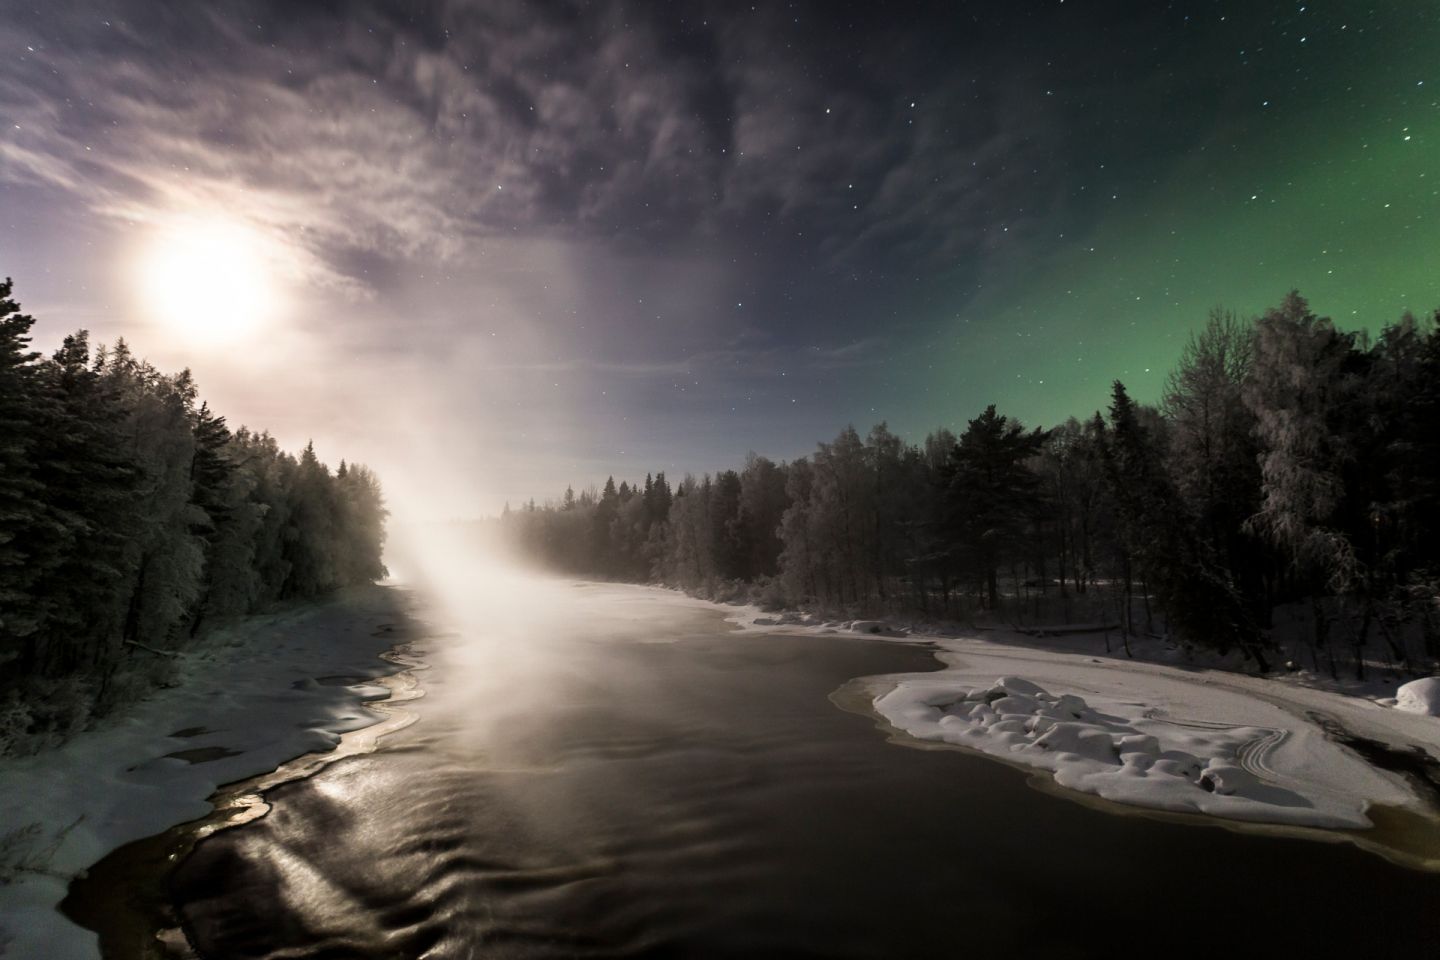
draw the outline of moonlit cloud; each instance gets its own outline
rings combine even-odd
[[[3,143],[7,180],[47,184],[79,194],[97,213],[139,224],[197,208],[236,211],[290,243],[304,279],[354,294],[375,292],[376,280],[347,266],[358,250],[389,257],[470,263],[487,238],[535,232],[632,244],[683,237],[724,239],[757,218],[811,224],[814,245],[843,260],[902,242],[905,256],[947,260],[980,242],[969,228],[978,187],[994,188],[1000,165],[1024,166],[1023,142],[1003,129],[1003,102],[964,108],[963,130],[953,129],[953,95],[931,93],[917,111],[896,82],[861,91],[827,83],[765,45],[768,28],[695,29],[678,43],[659,20],[615,5],[550,14],[503,4],[440,3],[420,22],[401,19],[376,6],[349,7],[344,20],[257,3],[162,10],[133,1],[100,16],[75,12],[23,33],[29,69],[0,72],[0,95],[19,134]]]
[[[753,448],[781,458],[799,454],[849,421],[895,420],[913,431],[962,420],[992,400],[1033,419],[1085,411],[1095,387],[1061,371],[1098,349],[1173,352],[1191,323],[1227,291],[1157,253],[1172,236],[1241,249],[1222,231],[1229,194],[1279,199],[1303,176],[1287,167],[1314,126],[1303,101],[1386,103],[1385,116],[1419,115],[1418,57],[1369,55],[1387,68],[1358,78],[1316,63],[1349,63],[1320,31],[1304,52],[1276,46],[1301,16],[1290,6],[1260,4],[1211,23],[1159,5],[870,4],[576,3],[249,0],[191,4],[114,0],[36,5],[8,14],[0,70],[0,256],[53,343],[67,327],[90,326],[100,340],[124,335],[163,366],[192,365],[216,406],[296,443],[313,434],[347,455],[377,459],[390,449],[361,413],[423,396],[469,421],[446,445],[473,475],[509,475],[476,502],[516,499],[607,474],[725,466]],[[186,352],[133,297],[132,252],[177,221],[234,220],[264,236],[289,313],[225,357]],[[1343,43],[1380,44],[1419,33],[1364,8]],[[1365,143],[1375,108],[1336,109],[1340,125]],[[1127,262],[1106,242],[1118,224],[1149,241]],[[1199,304],[1186,319],[1136,314],[1136,303]],[[1310,277],[1302,264],[1271,281],[1276,291]],[[1033,387],[1070,382],[1073,402]],[[997,352],[1020,380],[997,380]],[[1196,204],[1161,223],[1178,198]]]

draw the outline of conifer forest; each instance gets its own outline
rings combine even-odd
[[[267,433],[231,427],[204,403],[189,371],[166,375],[132,353],[124,341],[92,348],[84,329],[64,338],[62,347],[46,358],[28,349],[34,318],[20,311],[10,279],[0,285],[0,751],[31,749],[83,729],[90,720],[167,682],[171,659],[214,625],[288,601],[309,599],[383,576],[384,508],[378,477],[363,465],[343,462],[332,472],[308,445],[298,456],[282,451]]]
[[[1433,670],[1440,659],[1440,335],[1434,317],[1403,316],[1373,337],[1341,330],[1294,292],[1255,320],[1216,310],[1190,339],[1156,406],[1137,404],[1116,380],[1108,410],[1078,414],[1051,428],[1027,427],[989,405],[958,435],[943,428],[912,444],[878,423],[863,438],[852,425],[805,457],[780,463],[755,453],[735,469],[669,479],[663,472],[548,501],[507,507],[499,526],[508,543],[550,568],[577,576],[659,582],[707,597],[857,616],[905,614],[931,621],[1113,625],[1118,636],[1160,632],[1200,648],[1241,653],[1261,670],[1279,666],[1271,652],[1275,633],[1302,640],[1312,669],[1364,678],[1368,659],[1417,673]]]

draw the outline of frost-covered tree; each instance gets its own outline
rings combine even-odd
[[[699,481],[687,475],[675,491],[669,511],[664,544],[657,571],[663,582],[689,589],[709,589],[716,575],[713,547],[714,528],[711,515],[712,480],[707,474]]]
[[[1302,568],[1318,570],[1334,586],[1344,590],[1356,574],[1354,547],[1333,522],[1344,494],[1343,465],[1353,454],[1349,438],[1332,429],[1340,407],[1355,394],[1356,381],[1349,369],[1354,355],[1354,335],[1339,332],[1330,320],[1313,315],[1303,297],[1293,290],[1279,307],[1267,311],[1257,324],[1254,363],[1243,393],[1264,448],[1260,462],[1264,495],[1252,525],[1273,540]]]
[[[1107,418],[1070,419],[1052,431],[1026,431],[989,408],[959,438],[944,428],[913,445],[879,424],[864,438],[851,427],[807,457],[780,466],[752,454],[743,469],[685,482],[673,498],[663,474],[647,475],[643,486],[567,495],[556,504],[507,514],[501,522],[524,552],[558,569],[586,575],[654,579],[712,596],[737,594],[737,582],[753,584],[750,599],[841,612],[916,610],[928,616],[1071,618],[1116,617],[1220,650],[1239,648],[1263,664],[1273,606],[1314,597],[1323,613],[1316,625],[1344,622],[1359,660],[1370,618],[1391,647],[1395,664],[1412,663],[1403,634],[1423,631],[1440,658],[1440,439],[1440,332],[1410,317],[1383,329],[1373,346],[1314,317],[1297,294],[1252,326],[1217,309],[1186,346],[1156,408],[1134,402],[1118,384]],[[595,550],[579,549],[591,530],[606,532]]]
[[[32,588],[34,573],[26,537],[41,521],[37,498],[42,489],[35,476],[35,445],[39,436],[37,425],[37,353],[29,349],[33,317],[19,312],[19,304],[12,298],[13,282],[7,278],[0,286],[0,665],[20,654],[21,643],[37,629],[39,617]]]
[[[145,479],[128,432],[128,406],[112,382],[100,374],[103,358],[91,362],[86,331],[69,336],[40,372],[47,401],[43,408],[47,427],[40,441],[39,477],[44,492],[38,501],[47,520],[43,534],[30,538],[37,578],[32,593],[47,609],[43,629],[36,632],[26,659],[27,671],[46,673],[62,672],[99,661],[119,634],[133,570],[132,544],[144,526],[142,494]]]
[[[208,519],[192,501],[191,469],[196,443],[190,424],[197,392],[188,371],[172,378],[164,375],[135,357],[122,340],[103,362],[100,375],[125,405],[127,415],[121,429],[141,477],[136,512],[139,520],[124,558],[129,591],[120,639],[131,644],[145,642],[161,647],[170,646],[177,630],[201,592],[204,559],[202,541],[196,532]]]
[[[1246,522],[1260,509],[1262,486],[1260,459],[1262,449],[1255,414],[1243,398],[1253,363],[1256,335],[1254,326],[1218,309],[1212,311],[1206,326],[1191,338],[1167,381],[1161,404],[1169,432],[1168,466],[1184,505],[1194,522],[1195,534],[1206,540],[1209,552],[1258,618],[1267,620],[1275,567],[1274,552],[1265,539],[1254,534]]]
[[[134,355],[123,341],[92,353],[85,330],[70,336],[45,360],[27,349],[32,319],[19,313],[8,282],[0,287],[0,665],[0,713],[9,725],[0,731],[0,745],[62,733],[163,678],[167,657],[212,622],[251,612],[282,596],[301,598],[382,576],[383,508],[377,480],[367,469],[351,464],[342,483],[334,481],[312,452],[301,463],[280,451],[271,438],[241,430],[231,437],[223,419],[199,402],[191,374],[165,375]]]
[[[1368,573],[1344,524],[1342,507],[1346,499],[1346,465],[1355,462],[1357,433],[1343,424],[1364,384],[1354,335],[1338,331],[1329,319],[1316,316],[1298,292],[1292,291],[1279,307],[1268,310],[1256,324],[1255,357],[1244,391],[1244,400],[1256,419],[1256,433],[1261,443],[1262,500],[1248,526],[1274,544],[1288,560],[1298,594],[1312,596],[1315,647],[1326,655],[1332,674],[1337,667],[1329,641],[1330,613],[1323,600],[1326,593],[1344,595],[1362,587]]]
[[[627,580],[648,580],[650,563],[646,550],[651,525],[649,518],[646,498],[633,490],[630,496],[622,498],[609,532],[610,553],[608,575]]]
[[[868,595],[868,576],[873,536],[874,487],[863,444],[853,426],[847,426],[832,443],[821,443],[811,458],[813,477],[809,510],[810,536],[820,551],[822,592],[831,604],[860,604]]]
[[[709,513],[711,527],[709,538],[715,575],[726,580],[740,579],[746,576],[743,532],[740,525],[741,483],[739,474],[733,470],[723,470],[716,474],[712,485]]]
[[[746,579],[772,577],[778,572],[780,553],[783,546],[780,536],[780,526],[788,503],[786,491],[788,469],[752,452],[740,474],[740,504],[738,525]]]
[[[340,581],[345,584],[361,583],[380,579],[388,574],[383,561],[383,549],[386,538],[385,524],[388,514],[378,476],[365,465],[356,463],[347,464],[342,461],[336,477],[335,488],[339,505],[340,521],[339,526],[341,546],[339,568]]]
[[[288,497],[291,506],[289,526],[285,536],[285,555],[291,569],[282,596],[312,596],[335,588],[341,583],[339,545],[336,534],[339,523],[339,498],[334,494],[335,482],[328,469],[317,457],[312,443],[308,443],[297,462],[288,471]]]
[[[808,459],[802,458],[790,464],[786,481],[787,507],[782,515],[779,534],[783,546],[779,560],[781,581],[786,598],[795,606],[809,606],[820,599],[820,555],[811,533],[811,505],[815,474]]]
[[[1190,338],[1166,384],[1160,407],[1170,425],[1169,465],[1179,491],[1204,533],[1234,566],[1256,545],[1240,539],[1244,521],[1255,512],[1259,502],[1261,481],[1255,415],[1245,402],[1243,392],[1251,369],[1255,337],[1253,328],[1232,314],[1213,310],[1205,327]]]

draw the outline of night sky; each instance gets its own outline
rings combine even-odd
[[[1095,411],[1116,376],[1152,401],[1188,335],[1215,305],[1254,315],[1295,287],[1345,327],[1372,327],[1440,304],[1440,5],[1412,0],[1361,3],[1175,2],[719,3],[47,2],[0,0],[0,274],[11,274],[44,349],[78,326],[107,341],[121,336],[164,369],[193,368],[206,397],[233,422],[268,427],[292,448],[313,436],[323,458],[368,460],[393,490],[455,516],[605,480],[738,466],[748,450],[791,459],[851,421],[863,430],[880,419],[914,440],[936,426],[960,427],[989,403],[1036,426]],[[159,234],[213,221],[243,228],[276,295],[260,322],[223,341],[158,314],[143,275]]]

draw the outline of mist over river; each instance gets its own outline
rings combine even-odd
[[[555,583],[525,617],[488,621],[477,613],[417,645],[425,697],[407,705],[420,719],[366,753],[269,792],[269,815],[203,841],[171,878],[171,890],[191,942],[204,957],[384,958],[718,956],[791,957],[945,957],[1003,948],[1019,955],[1109,956],[1148,953],[1359,950],[1369,955],[1426,954],[1440,939],[1440,875],[1405,870],[1356,848],[1106,812],[1031,788],[1021,770],[953,749],[916,750],[891,742],[872,718],[839,708],[831,696],[855,677],[938,668],[929,649],[859,638],[740,634],[712,609],[672,593],[630,586]]]

